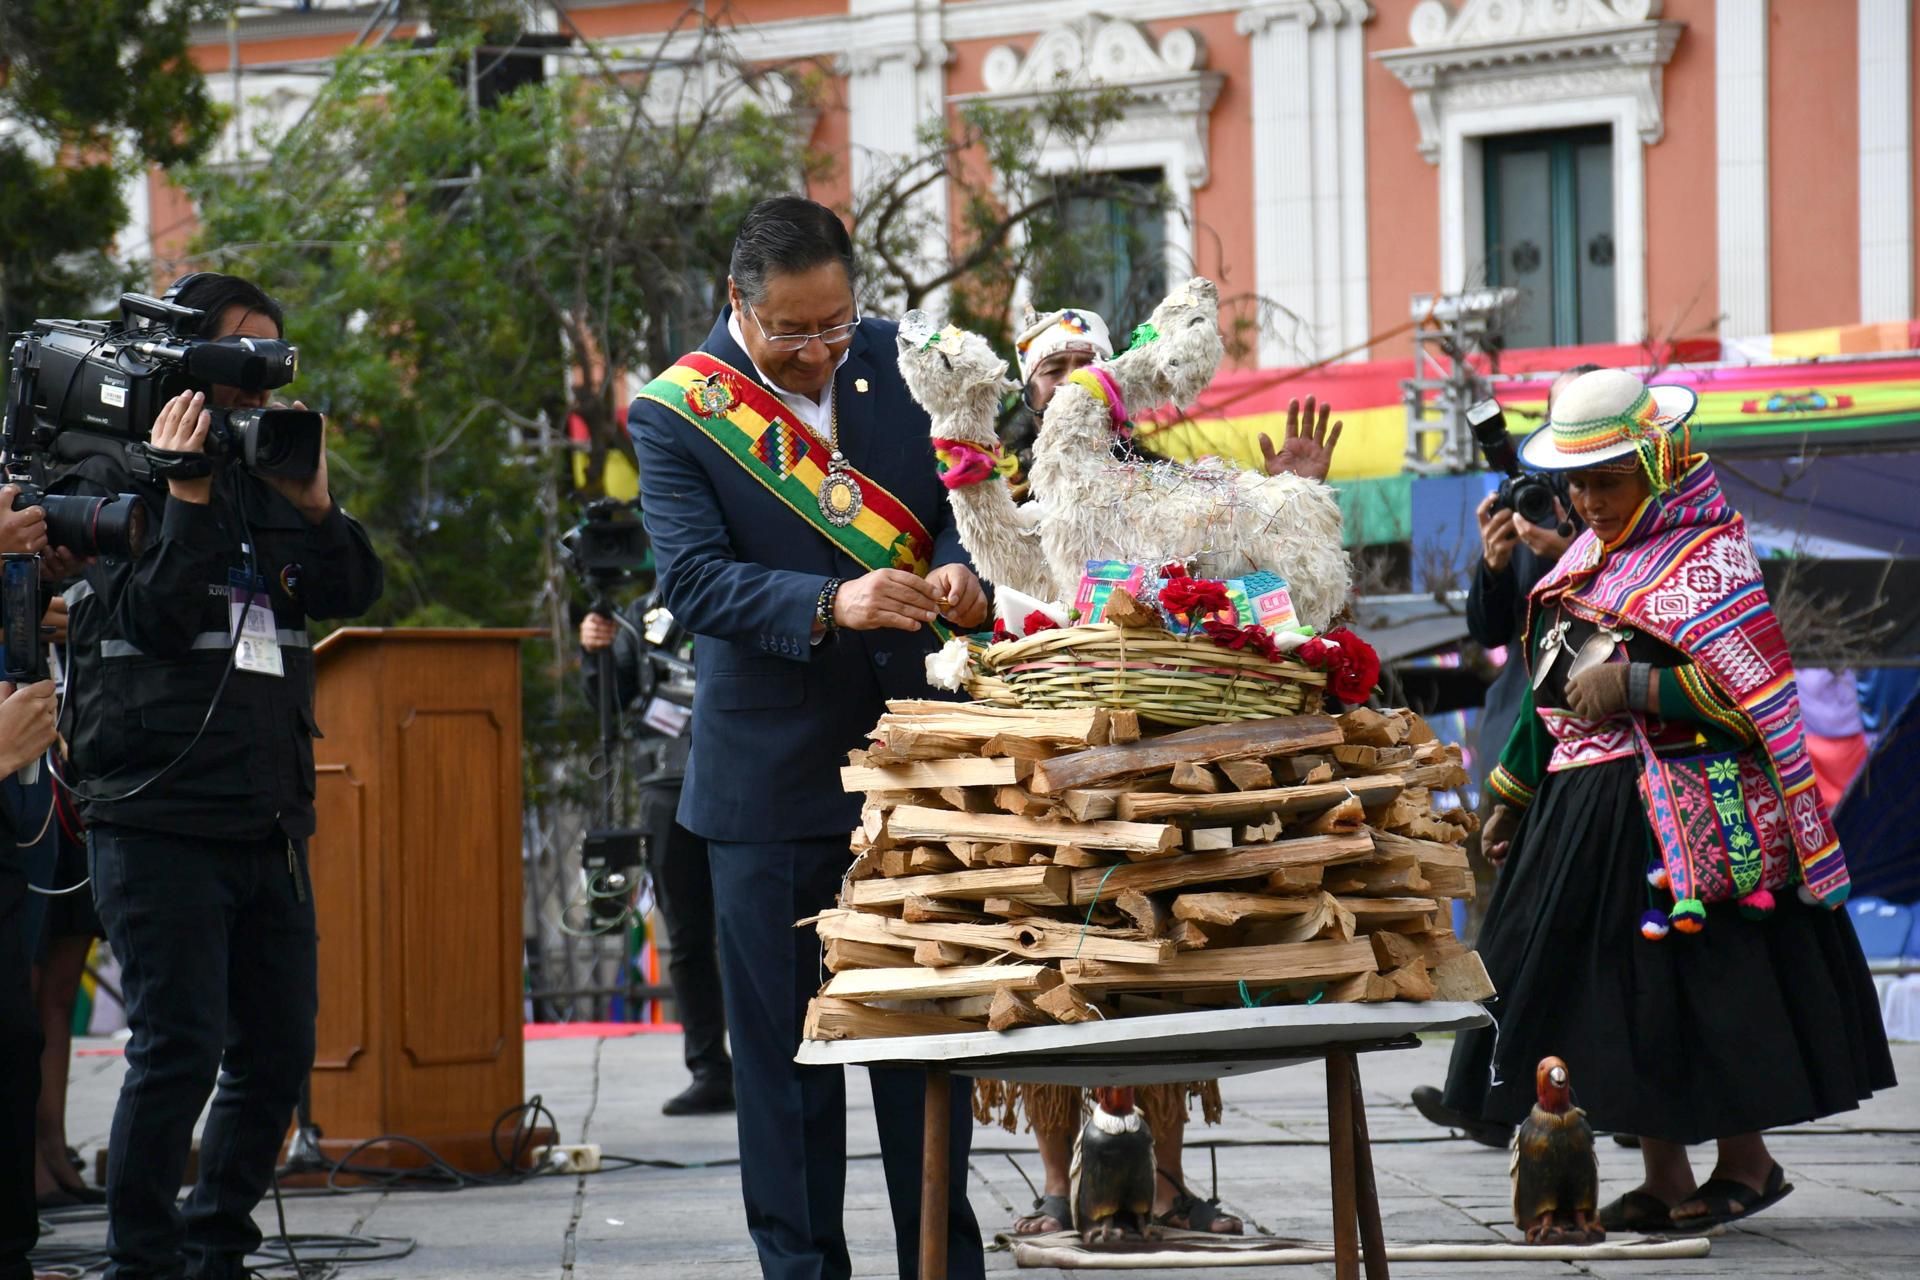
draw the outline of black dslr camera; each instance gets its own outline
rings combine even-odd
[[[269,390],[289,384],[297,372],[297,349],[284,341],[238,336],[210,340],[193,336],[207,313],[141,294],[121,295],[119,320],[39,320],[13,343],[4,433],[7,475],[18,484],[95,455],[113,456],[145,482],[206,475],[216,457],[237,460],[258,475],[300,479],[313,475],[320,463],[322,416],[312,411],[281,408],[214,410],[204,454],[187,455],[149,447],[149,436],[159,411],[177,394],[219,384],[249,390]],[[74,518],[82,528],[99,527],[91,515]],[[69,502],[114,503],[120,499],[75,499]],[[137,554],[102,545],[99,552]]]
[[[1467,420],[1490,468],[1504,474],[1496,493],[1492,510],[1510,509],[1530,523],[1542,527],[1553,527],[1563,538],[1574,533],[1571,521],[1560,516],[1556,509],[1556,501],[1565,502],[1557,478],[1545,473],[1524,471],[1521,467],[1516,446],[1507,430],[1502,409],[1496,399],[1486,398],[1470,406],[1466,413]]]

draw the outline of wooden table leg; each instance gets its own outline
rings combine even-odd
[[[946,1069],[930,1068],[926,1072],[926,1089],[924,1114],[922,1195],[919,1261],[919,1280],[947,1280],[947,1245],[950,1186],[949,1170],[952,1100],[951,1077]]]
[[[1360,1280],[1360,1265],[1355,1184],[1352,1061],[1350,1054],[1330,1053],[1326,1059],[1328,1095],[1330,1169],[1336,1280]]]
[[[1380,1219],[1376,1183],[1370,1149],[1370,1140],[1356,1055],[1346,1054],[1351,1081],[1354,1142],[1354,1164],[1359,1230],[1367,1280],[1390,1280]]]

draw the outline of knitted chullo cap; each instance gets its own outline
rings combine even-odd
[[[1037,316],[1029,306],[1015,344],[1022,382],[1030,380],[1034,370],[1049,357],[1063,351],[1081,351],[1090,353],[1097,359],[1110,359],[1114,353],[1106,322],[1098,314],[1082,309],[1064,309]]]
[[[1691,451],[1685,425],[1697,402],[1693,391],[1677,386],[1650,387],[1629,372],[1603,368],[1579,376],[1555,398],[1548,424],[1529,435],[1519,449],[1521,461],[1537,470],[1575,470],[1613,465],[1638,465],[1646,471],[1654,493],[1664,492],[1683,471]]]

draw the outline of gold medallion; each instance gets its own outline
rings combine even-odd
[[[845,459],[836,449],[832,456],[829,472],[823,479],[818,490],[818,505],[823,516],[832,524],[842,527],[849,525],[857,518],[864,504],[863,495],[856,480],[844,470]]]

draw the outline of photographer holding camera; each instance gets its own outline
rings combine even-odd
[[[314,1050],[317,989],[315,920],[306,867],[307,840],[314,830],[313,666],[306,620],[361,615],[381,596],[383,569],[364,530],[332,502],[323,442],[310,469],[208,442],[267,403],[267,391],[204,383],[170,397],[154,417],[143,452],[165,484],[138,478],[109,450],[87,455],[59,484],[72,493],[135,493],[158,534],[135,556],[100,555],[68,593],[72,669],[63,717],[88,833],[90,871],[101,918],[122,968],[131,1039],[107,1157],[110,1276],[236,1277],[261,1237],[250,1214],[267,1188]],[[232,276],[198,272],[175,286],[166,301],[205,315],[180,322],[173,340],[280,339],[282,309],[254,284]],[[198,1179],[183,1208],[175,1208],[197,1116],[219,1076],[202,1137]]]
[[[1483,794],[1481,818],[1484,822],[1493,808],[1484,784],[1514,728],[1528,677],[1527,664],[1518,646],[1524,645],[1525,605],[1534,586],[1549,572],[1583,527],[1564,494],[1551,489],[1553,478],[1541,473],[1521,473],[1502,419],[1495,416],[1499,431],[1480,436],[1491,466],[1509,473],[1497,491],[1486,496],[1476,509],[1483,550],[1474,570],[1465,611],[1469,635],[1488,650],[1506,645],[1508,655],[1498,677],[1488,686],[1476,729],[1476,760]],[[1510,1144],[1514,1126],[1478,1120],[1445,1107],[1438,1087],[1415,1087],[1411,1100],[1423,1116],[1441,1126],[1459,1129],[1475,1142],[1503,1149]],[[1564,388],[1599,365],[1581,364],[1562,372],[1548,388],[1547,411]],[[1484,826],[1482,850],[1497,873],[1506,853],[1505,845],[1486,840]],[[1520,486],[1533,486],[1532,494],[1520,492]],[[1530,509],[1539,521],[1529,520],[1524,511]],[[1544,508],[1550,496],[1552,521]]]
[[[588,700],[598,701],[599,654],[611,646],[616,706],[634,718],[635,733],[652,756],[652,767],[639,778],[641,828],[645,833],[647,861],[670,939],[669,976],[684,1035],[684,1059],[693,1083],[663,1104],[662,1113],[672,1116],[731,1112],[734,1108],[732,1062],[725,1044],[726,1025],[716,948],[712,882],[706,839],[683,828],[676,819],[692,743],[690,730],[692,638],[660,605],[657,587],[632,603],[619,618],[591,611],[582,620],[579,633]]]

